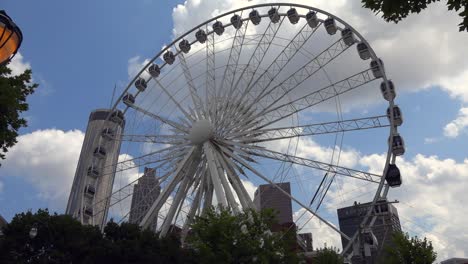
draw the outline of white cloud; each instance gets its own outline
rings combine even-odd
[[[76,130],[65,131],[54,129],[48,129],[44,130],[39,130],[18,137],[18,143],[10,149],[2,166],[2,175],[9,176],[20,177],[37,188],[39,192],[38,197],[48,203],[53,207],[62,209],[66,204],[73,179],[84,136],[83,132]]]
[[[31,69],[31,66],[29,62],[24,61],[24,59],[21,53],[18,52],[8,65],[8,66],[12,71],[11,75],[16,76],[22,74],[25,70],[30,69]]]
[[[459,136],[468,125],[468,107],[464,107],[460,109],[457,117],[446,125],[444,128],[444,134],[446,137],[455,138]]]

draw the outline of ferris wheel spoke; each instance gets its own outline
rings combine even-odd
[[[258,114],[255,118],[259,118],[265,115],[271,115],[272,119],[256,128],[260,129],[286,118],[294,114],[326,101],[340,95],[362,86],[376,79],[372,74],[370,68],[359,73],[353,75],[335,83],[308,94],[304,96],[262,112]]]
[[[237,93],[233,93],[232,99],[231,96],[226,97],[223,110],[226,116],[230,116],[235,115],[239,112],[237,107],[235,107],[236,103],[238,106],[243,100],[248,93],[249,89],[247,89],[259,68],[257,65],[261,65],[264,59],[266,54],[270,47],[273,40],[281,26],[285,18],[283,17],[279,23],[274,23],[270,21],[269,24],[258,42],[246,66],[241,73],[234,86],[233,91],[237,91]],[[223,118],[222,121],[221,126],[224,125],[224,121],[227,120]],[[254,69],[251,69],[250,66],[254,66]],[[228,102],[226,98],[230,98]],[[240,90],[236,88],[240,87]],[[246,87],[242,90],[241,88]]]
[[[181,244],[183,245],[185,241],[185,239],[188,233],[190,225],[194,219],[196,213],[199,208],[202,197],[204,182],[204,177],[199,177],[201,178],[200,187],[196,189],[197,191],[188,213],[186,217],[186,220],[183,225],[181,233]]]
[[[169,230],[170,227],[178,209],[180,209],[181,206],[180,206],[183,202],[188,190],[188,184],[190,181],[190,176],[189,178],[188,175],[184,177],[182,181],[179,185],[178,189],[170,207],[168,211],[161,227],[160,236],[165,236]]]
[[[228,206],[228,202],[225,195],[221,181],[221,175],[219,175],[219,173],[211,146],[209,142],[205,142],[203,146],[203,149],[207,159],[207,162],[211,178],[216,196],[218,202],[221,206],[226,207]]]
[[[216,83],[215,60],[215,46],[214,33],[212,33],[207,36],[206,45],[206,89],[205,94],[206,98],[205,102],[206,108],[206,115],[211,117],[212,121],[214,118],[213,114],[214,106],[216,103]],[[208,26],[207,24],[206,29],[208,33]]]
[[[329,63],[335,59],[348,49],[350,46],[345,44],[342,38],[332,44],[319,54],[286,78],[277,85],[270,89],[266,89],[266,92],[259,96],[258,101],[262,101],[267,96],[270,103],[265,107],[263,111],[266,111],[290,93],[299,86],[305,81],[314,75],[322,69]]]
[[[133,142],[143,142],[159,144],[166,144],[170,145],[179,144],[185,142],[186,142],[186,137],[182,135],[132,135],[128,135],[124,134],[119,138],[114,140]]]
[[[145,154],[141,156],[119,162],[115,164],[112,164],[103,168],[113,167],[117,167],[117,172],[137,167],[151,163],[155,163],[168,160],[172,158],[176,158],[181,155],[182,155],[185,150],[185,148],[189,146],[189,143],[185,143],[187,144],[174,145]]]
[[[319,170],[325,171],[331,173],[335,173],[339,175],[350,177],[362,180],[376,183],[380,183],[381,175],[374,174],[353,169],[326,163],[292,155],[290,155],[270,150],[264,149],[256,149],[249,151],[254,155],[261,157],[279,161],[291,163],[308,167]]]
[[[379,116],[337,121],[296,126],[275,128],[240,132],[228,135],[228,137],[236,137],[236,140],[245,143],[254,143],[265,142],[296,137],[310,136],[317,135],[352,131],[369,129],[387,127],[391,126],[386,115]],[[259,136],[252,136],[248,134],[254,134]],[[246,137],[240,137],[244,135]]]
[[[316,32],[320,25],[313,29],[306,24],[299,30],[299,31],[291,40],[280,53],[272,62],[268,67],[253,83],[248,86],[249,94],[252,100],[252,103],[257,103],[257,99],[262,96],[270,85],[284,68],[292,59],[312,36]]]
[[[216,102],[222,107],[228,104],[234,90],[234,83],[239,63],[240,57],[244,43],[249,23],[249,20],[243,22],[240,28],[236,30],[233,40],[226,66],[223,75],[217,95],[217,98],[221,98],[221,102]],[[224,94],[221,93],[224,87],[228,88],[223,90],[225,90]],[[217,123],[221,120],[216,120]],[[218,109],[218,107],[215,108]]]
[[[274,187],[288,197],[293,201],[306,210],[316,217],[322,222],[324,223],[338,233],[344,238],[348,240],[349,242],[350,238],[347,235],[342,232],[334,225],[323,218],[304,204],[290,194],[286,191],[284,190],[271,180],[267,177],[262,174],[255,169],[242,159],[232,152],[228,150],[224,149],[224,151],[227,151],[227,154],[241,164],[248,169],[253,173]]]
[[[156,216],[161,208],[164,204],[170,195],[183,178],[187,172],[188,168],[191,164],[196,159],[199,154],[195,147],[192,147],[186,154],[184,158],[178,165],[173,177],[168,184],[167,184],[158,197],[151,206],[143,218],[140,224],[143,228],[148,228],[152,221]]]
[[[155,119],[170,126],[175,129],[183,133],[184,133],[188,134],[189,132],[188,128],[178,123],[150,112],[142,108],[137,106],[134,104],[130,104],[129,108],[130,107],[135,110],[147,116]]]
[[[247,191],[241,181],[239,177],[236,173],[233,165],[231,160],[227,158],[224,154],[225,153],[220,153],[220,161],[223,167],[226,168],[226,172],[238,197],[241,204],[242,208],[246,209],[247,208],[255,208],[255,207]]]
[[[159,82],[157,78],[153,78],[153,79],[155,82],[164,92],[177,107],[184,115],[186,119],[192,121],[192,122],[195,120],[180,104],[165,87]]]
[[[178,56],[182,70],[188,86],[189,88],[190,94],[194,108],[198,117],[198,118],[202,118],[204,116],[203,113],[203,109],[204,109],[202,100],[199,96],[195,85],[189,68],[186,61],[185,57],[182,52],[178,52]]]

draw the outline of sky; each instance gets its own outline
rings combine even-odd
[[[52,1],[7,1],[2,6],[21,28],[24,38],[20,51],[10,65],[16,74],[30,67],[33,72],[33,81],[40,85],[35,94],[29,97],[30,110],[24,114],[30,125],[21,130],[17,145],[10,150],[0,168],[0,214],[9,220],[18,212],[46,207],[59,213],[64,211],[90,112],[97,108],[110,107],[114,86],[119,93],[147,59],[151,58],[177,36],[215,15],[240,7],[265,1],[203,0],[173,1],[78,1],[74,2]],[[405,181],[401,187],[390,191],[389,199],[396,199],[403,230],[413,235],[425,236],[432,240],[441,260],[450,257],[468,257],[468,224],[466,220],[468,196],[468,158],[466,154],[468,131],[468,34],[458,32],[459,17],[454,13],[447,11],[443,3],[432,4],[428,9],[397,24],[383,22],[381,18],[362,8],[359,1],[344,0],[336,1],[314,1],[298,0],[294,2],[317,7],[341,17],[363,35],[385,63],[387,73],[397,86],[397,102],[404,114],[404,124],[399,130],[405,140],[407,150],[404,156],[396,160]],[[369,138],[380,144],[365,144],[367,135],[347,137],[342,150],[342,164],[380,174],[385,158],[385,137]],[[336,208],[352,204],[355,200],[365,202],[371,198],[368,186],[344,178],[331,190],[320,212],[336,224]],[[341,99],[351,108],[344,113],[357,118],[386,108],[374,102],[374,94],[360,93]],[[298,151],[301,155],[319,160],[331,152],[325,142],[315,138],[301,140]],[[314,232],[314,246],[339,245],[339,238],[316,220],[307,223],[308,230]],[[245,179],[248,190],[252,193],[260,182]],[[350,68],[350,64],[337,65],[337,74]],[[295,218],[299,218],[304,209],[295,208]],[[294,168],[301,175],[309,173],[301,168]],[[301,193],[313,192],[306,189]]]

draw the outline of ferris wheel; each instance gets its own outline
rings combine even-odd
[[[401,109],[393,103],[396,95],[394,84],[386,76],[383,62],[375,53],[367,41],[353,28],[340,18],[316,8],[292,3],[276,3],[250,6],[228,12],[210,19],[179,36],[145,64],[120,96],[112,109],[114,114],[107,118],[125,118],[124,133],[113,140],[121,141],[121,153],[127,157],[115,164],[116,184],[120,175],[134,169],[141,174],[144,167],[153,169],[158,180],[158,197],[146,205],[146,212],[138,222],[144,229],[154,226],[163,237],[176,225],[184,237],[187,233],[190,221],[212,205],[230,207],[234,212],[255,207],[245,183],[270,184],[292,200],[295,209],[303,209],[350,242],[345,250],[357,243],[363,244],[366,230],[349,237],[317,211],[329,190],[340,189],[340,178],[371,183],[366,187],[374,193],[373,204],[386,196],[389,188],[401,185],[400,173],[395,164],[395,157],[404,154],[404,143],[397,129],[402,123]],[[379,153],[386,152],[386,159],[382,173],[371,173],[360,167],[348,167],[342,163],[342,152],[351,147],[363,152],[371,148]],[[114,189],[110,205],[125,210],[121,215],[124,220],[132,213],[128,203],[135,180]],[[370,226],[373,207],[369,207],[363,226]],[[290,181],[291,191],[284,190],[277,184]]]

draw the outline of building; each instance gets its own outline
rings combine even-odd
[[[73,216],[83,224],[95,225],[103,228],[106,223],[110,200],[121,143],[120,139],[125,123],[123,113],[118,110],[113,113],[107,109],[99,109],[94,111],[90,115],[89,120],[76,171],[67,206],[66,213]]]
[[[139,224],[151,206],[158,197],[160,193],[161,189],[158,179],[156,177],[156,170],[153,168],[147,168],[145,167],[143,176],[139,178],[137,184],[134,185],[134,187],[131,205],[131,209],[129,217],[129,222],[132,223]],[[152,224],[153,230],[156,230],[157,222],[157,218],[155,218]]]
[[[452,259],[448,259],[441,262],[441,264],[468,264],[468,258],[450,258]]]
[[[392,241],[392,233],[396,231],[401,231],[401,227],[397,210],[393,205],[387,202],[387,200],[381,200],[376,203],[374,213],[377,217],[375,222],[372,228],[372,232],[377,241],[377,247],[371,249],[371,257],[365,257],[362,251],[360,256],[358,255],[353,256],[352,263],[378,263],[377,259],[384,253],[384,249],[386,245],[391,245]],[[338,217],[340,230],[348,236],[352,237],[359,227],[359,226],[368,210],[370,203],[359,204],[355,202],[353,206],[338,209]],[[342,237],[342,243],[343,249],[347,246],[348,241]],[[351,253],[352,247],[347,252],[347,254]]]
[[[262,210],[268,208],[274,209],[278,213],[277,216],[278,223],[281,225],[287,225],[293,223],[291,198],[286,195],[274,186],[270,184],[266,184],[259,186],[254,195],[254,203],[257,210]],[[289,194],[291,193],[289,181],[284,183],[276,183],[278,186]]]

